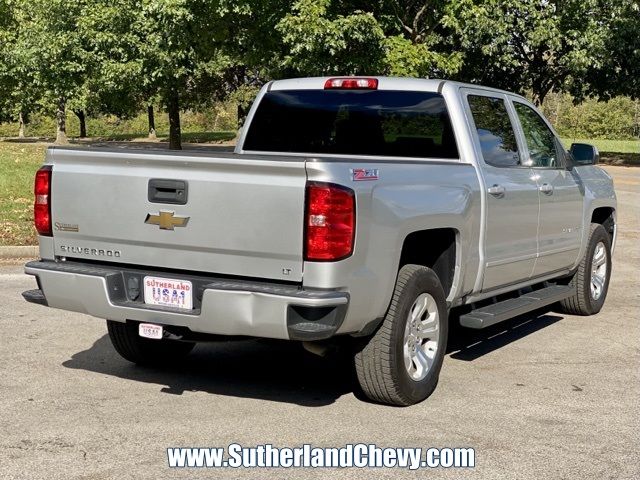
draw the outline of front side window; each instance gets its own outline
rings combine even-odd
[[[508,112],[505,101],[499,98],[475,95],[468,95],[468,101],[479,139],[485,163],[498,167],[511,167],[520,166],[520,161],[515,133]]]
[[[439,94],[431,92],[368,90],[288,90],[268,92],[264,95],[251,122],[243,146],[243,150],[260,151],[329,154],[343,154],[451,159],[459,158],[454,135],[444,98]]]
[[[517,113],[526,141],[530,158],[527,166],[540,167],[555,168],[559,166],[558,142],[556,141],[555,136],[544,121],[536,111],[530,107],[520,102],[514,102],[515,109]]]

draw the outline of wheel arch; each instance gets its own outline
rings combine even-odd
[[[612,249],[614,242],[616,227],[616,208],[609,206],[602,206],[596,208],[592,211],[591,218],[591,223],[594,223],[602,225],[609,236],[611,241]]]
[[[454,228],[435,228],[415,231],[406,235],[403,242],[398,265],[398,272],[404,265],[411,264],[421,265],[433,269],[440,280],[446,297],[448,301],[455,290],[459,268],[460,250],[459,231]]]

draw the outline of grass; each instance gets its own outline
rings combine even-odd
[[[39,144],[19,144],[4,142],[0,142],[0,245],[35,245],[37,240],[33,226],[33,176],[42,163],[46,146]]]
[[[620,153],[625,154],[629,153],[634,154],[640,154],[640,140],[637,139],[633,140],[619,140],[597,139],[580,139],[562,138],[563,142],[567,148],[573,143],[587,143],[596,146],[600,152],[615,153]]]
[[[35,245],[36,236],[32,225],[33,179],[35,172],[43,162],[46,143],[28,142],[0,141],[0,246],[13,245]],[[603,163],[630,165],[640,165],[640,140],[584,140],[580,139],[573,141],[593,144],[600,150]],[[195,143],[229,141],[234,138],[236,132],[224,131],[219,132],[183,133],[183,141]],[[117,134],[97,139],[101,141],[129,141],[145,137],[141,135],[129,134]],[[567,147],[572,143],[571,139],[563,139]],[[167,137],[160,135],[158,140],[167,141]]]

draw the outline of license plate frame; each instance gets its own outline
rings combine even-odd
[[[192,281],[152,276],[145,276],[143,280],[144,290],[143,296],[145,304],[150,305],[183,310],[193,310],[193,286]]]

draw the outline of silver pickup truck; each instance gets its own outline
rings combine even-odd
[[[26,264],[26,273],[35,276],[38,288],[22,294],[28,301],[105,319],[114,348],[129,361],[153,364],[172,362],[189,353],[195,343],[234,335],[302,341],[313,352],[332,342],[351,345],[359,385],[371,400],[404,406],[425,400],[436,387],[447,344],[449,312],[457,308],[456,316],[464,327],[479,329],[547,305],[578,316],[596,314],[605,302],[611,269],[611,255],[616,236],[616,197],[610,176],[596,165],[599,153],[591,145],[575,144],[566,152],[550,124],[528,100],[505,91],[448,81],[370,77],[292,79],[270,82],[258,93],[234,152],[50,148],[35,180],[35,224],[39,234],[41,260]]]

